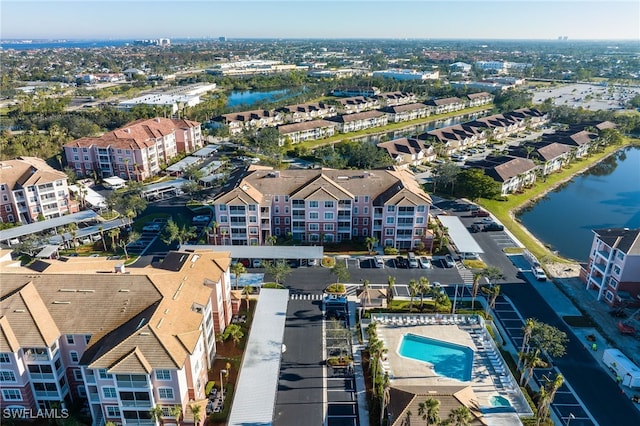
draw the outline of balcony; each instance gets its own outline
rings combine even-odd
[[[149,400],[121,400],[121,405],[124,407],[141,407],[150,408],[151,406],[151,401]]]
[[[382,213],[374,213],[374,216],[373,214],[374,219],[382,219],[383,215]]]
[[[34,395],[38,398],[60,398],[59,393],[56,391],[36,390]]]
[[[604,275],[606,270],[607,264],[605,264],[597,262],[593,262],[592,267],[599,272]]]
[[[293,232],[304,232],[306,231],[306,227],[304,226],[294,226],[292,229]]]
[[[120,388],[139,388],[148,389],[149,385],[147,381],[145,380],[117,380],[117,386]]]
[[[601,276],[592,275],[588,283],[594,285],[599,288],[602,286],[603,282],[603,277]]]
[[[30,378],[33,380],[54,380],[56,376],[52,373],[30,373]]]
[[[603,258],[608,260],[610,256],[611,252],[609,251],[601,250],[597,250],[596,253]]]

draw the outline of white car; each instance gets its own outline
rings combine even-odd
[[[384,260],[381,256],[377,256],[374,258],[375,266],[378,268],[383,268],[384,266]]]
[[[431,268],[431,264],[430,260],[426,257],[422,256],[423,257],[419,257],[419,261],[420,267],[424,269],[428,269]]]
[[[262,263],[261,259],[253,259],[252,263],[252,267],[255,268],[262,268]]]
[[[445,255],[445,256],[444,260],[447,268],[452,268],[456,266],[456,262],[455,261],[451,255]]]
[[[541,267],[534,267],[533,271],[535,278],[539,281],[547,281],[547,277],[544,271]]]

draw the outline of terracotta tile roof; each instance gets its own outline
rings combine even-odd
[[[334,127],[338,124],[325,120],[320,119],[318,120],[314,120],[278,126],[278,130],[280,134],[287,134],[317,128]]]
[[[58,180],[67,180],[67,175],[63,172],[56,170],[47,164],[44,160],[34,157],[18,157],[17,159],[11,160],[5,160],[0,162],[0,181],[5,184],[12,190],[20,189],[22,187],[47,183],[54,182]]]
[[[157,117],[150,119],[143,119],[132,122],[121,128],[104,134],[99,137],[89,137],[81,138],[65,144],[65,147],[88,147],[94,145],[101,147],[105,147],[109,146],[122,149],[142,149],[150,146],[154,146],[157,138],[165,137],[175,132],[178,128],[182,129],[196,127],[201,124],[188,120],[176,120],[165,118]]]
[[[97,260],[92,262],[86,258],[71,258],[65,262],[58,260],[42,261],[51,265],[43,273],[37,274],[25,268],[4,268],[2,273],[1,306],[2,346],[48,346],[62,334],[84,334],[93,336],[80,362],[95,368],[106,368],[114,371],[145,372],[152,368],[182,368],[188,354],[192,353],[199,337],[203,316],[194,306],[206,306],[210,299],[212,290],[203,284],[207,282],[219,282],[230,264],[230,253],[196,252],[190,253],[171,253],[170,257],[182,259],[169,269],[150,266],[143,268],[129,268],[126,273],[115,273],[114,265],[120,261]]]
[[[469,386],[391,386],[389,393],[389,411],[391,414],[390,425],[395,426],[404,426],[409,412],[410,412],[409,418],[415,420],[410,423],[417,423],[422,418],[418,416],[419,404],[427,399],[432,398],[440,402],[439,409],[439,413],[441,418],[445,419],[452,410],[461,406],[466,406],[471,413],[472,419],[469,425],[474,426],[487,424],[477,403],[473,389]]]

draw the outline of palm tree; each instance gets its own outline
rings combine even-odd
[[[371,236],[370,237],[366,237],[365,240],[366,246],[367,244],[368,252],[370,253],[372,252],[375,245],[378,241],[379,240],[375,237]]]
[[[475,308],[475,299],[476,299],[479,288],[479,282],[483,275],[480,273],[475,273],[473,277],[472,292],[472,312]]]
[[[277,237],[273,235],[266,236],[265,243],[270,246],[274,246],[277,242]]]
[[[103,250],[106,252],[107,251],[105,238],[104,237],[104,229],[102,225],[101,225],[97,227],[100,234],[103,246]]]
[[[247,313],[249,310],[249,297],[251,294],[253,289],[252,286],[248,285],[243,288],[242,292],[245,296],[246,303],[246,307]]]
[[[486,294],[488,298],[488,302],[485,311],[486,314],[488,314],[490,310],[494,309],[497,298],[499,296],[500,290],[500,286],[498,285],[494,285],[490,287],[484,287],[482,291]]]
[[[448,418],[450,426],[469,426],[472,419],[471,413],[467,406],[462,405],[451,410]]]
[[[111,245],[112,251],[116,244],[115,240],[119,237],[121,231],[120,228],[116,227],[117,228],[113,228],[107,232],[108,235],[111,239]]]
[[[410,298],[410,312],[412,311],[413,307],[413,301],[415,297],[418,293],[420,289],[419,285],[415,279],[411,279],[409,282],[409,286],[408,286]]]
[[[381,360],[384,354],[388,351],[384,346],[384,344],[381,340],[377,339],[370,342],[369,347],[370,363],[370,367],[372,375],[372,381],[375,385],[376,379],[378,376],[378,368]],[[374,384],[373,389],[374,395],[377,395],[377,388]]]
[[[182,407],[179,405],[173,405],[175,406],[169,408],[169,414],[175,418],[176,420],[176,424],[179,424],[180,418],[182,414]]]
[[[538,404],[537,419],[536,426],[539,426],[542,421],[549,417],[550,405],[553,401],[558,390],[564,383],[564,377],[558,373],[552,382],[548,377],[544,376],[546,383],[540,390]]]
[[[522,327],[523,335],[523,339],[522,344],[520,350],[521,353],[528,353],[529,349],[528,345],[535,327],[537,323],[535,319],[529,318],[525,321],[525,325]],[[517,368],[519,371],[522,357],[519,357]]]
[[[390,396],[389,392],[390,388],[390,380],[388,372],[385,372],[381,385],[382,390],[381,395],[380,423],[380,425],[384,425],[383,420],[385,417],[385,411],[389,402]]]
[[[149,410],[149,414],[154,423],[158,423],[163,424],[163,410],[161,406],[157,405]]]
[[[540,358],[540,349],[536,348],[535,350],[527,353],[520,353],[519,356],[523,358],[523,365],[522,363],[523,370],[520,381],[520,386],[526,386],[531,378],[533,374],[533,370],[537,367],[546,367],[547,363]]]
[[[191,409],[193,416],[195,425],[199,425],[201,418],[201,411],[202,407],[198,404],[193,403],[195,404],[190,404],[189,407]]]
[[[411,418],[413,414],[412,413],[410,410],[407,410],[405,414],[405,418],[402,424],[402,426],[410,426],[411,424]]]
[[[439,409],[440,401],[432,398],[429,398],[423,402],[419,403],[418,415],[422,417],[422,419],[426,421],[427,426],[432,424],[436,425],[440,422]]]
[[[387,304],[390,304],[393,299],[393,291],[396,279],[396,278],[392,276],[388,276],[387,298]]]
[[[246,269],[244,265],[239,262],[233,264],[230,269],[233,274],[234,272],[235,278],[235,286],[237,290],[239,287],[239,279],[242,274],[246,273]]]
[[[424,294],[430,292],[431,288],[429,280],[425,277],[420,277],[419,279],[420,301],[420,310],[422,313],[424,302]]]
[[[365,279],[363,282],[363,290],[365,301],[365,306],[367,306],[371,303],[369,291],[369,280]]]

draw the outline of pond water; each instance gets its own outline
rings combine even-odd
[[[584,173],[573,178],[566,184],[551,192],[530,208],[519,213],[518,217],[526,228],[541,241],[557,251],[561,256],[583,262],[587,261],[593,238],[593,229],[617,228],[640,228],[640,147],[627,147],[610,156]]]
[[[290,93],[286,88],[282,90],[264,91],[255,91],[251,90],[243,91],[232,91],[227,98],[227,106],[230,107],[241,105],[251,106],[262,101],[273,101],[277,99],[287,98],[294,95],[294,93]]]

